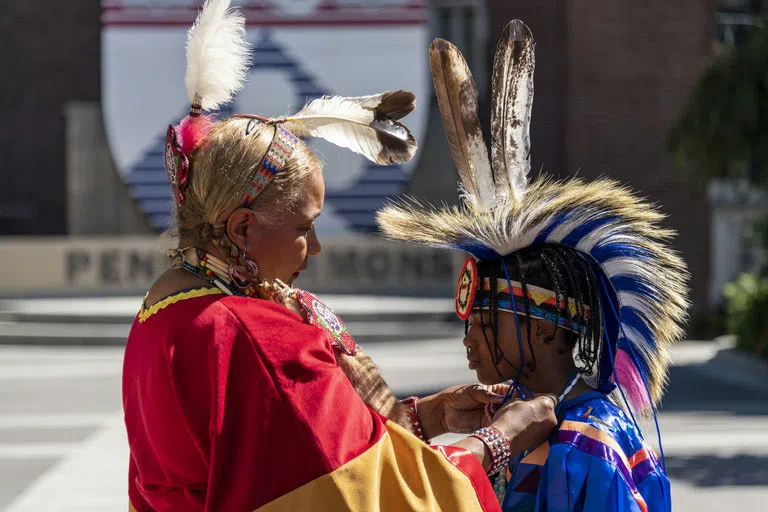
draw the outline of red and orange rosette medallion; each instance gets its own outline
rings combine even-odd
[[[465,320],[469,318],[476,295],[478,279],[478,274],[476,261],[473,257],[469,257],[465,262],[459,275],[455,296],[455,300],[456,312],[460,319]]]

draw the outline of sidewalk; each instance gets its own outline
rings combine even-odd
[[[688,341],[675,347],[672,354],[673,364],[680,365],[699,363],[693,366],[694,370],[707,375],[714,375],[719,379],[732,385],[745,387],[760,393],[765,397],[768,393],[768,361],[761,360],[755,356],[744,352],[735,347],[735,338],[726,334],[711,341]],[[712,357],[704,359],[708,353],[712,353]]]
[[[671,391],[663,406],[660,418],[669,473],[673,481],[673,502],[675,511],[719,511],[738,506],[740,512],[762,511],[768,499],[768,403],[761,392],[766,383],[762,373],[766,367],[749,365],[749,361],[734,362],[733,354],[723,357],[730,346],[726,341],[713,342],[685,341],[674,348]],[[128,451],[120,412],[116,411],[104,417],[97,429],[44,472],[9,503],[3,512],[100,512],[123,511],[127,508],[126,474]],[[460,382],[471,381],[474,374],[467,369],[461,350],[456,350],[457,338],[424,342],[397,342],[373,344],[366,347],[398,394],[422,393]],[[102,378],[109,374],[119,380],[120,348],[100,349],[97,363],[89,369],[88,360],[68,363],[79,371],[65,373],[73,377],[93,372]],[[48,362],[45,370],[35,370],[31,364],[24,365],[17,362],[23,352],[44,353],[52,348],[25,348],[5,347],[15,354],[8,367],[17,367],[19,374],[31,371],[61,373]],[[71,351],[86,359],[92,348],[57,349]],[[439,441],[450,442],[455,439],[447,436]]]
[[[139,296],[127,297],[104,296],[106,297],[89,297],[30,299],[0,299],[0,318],[7,320],[15,318],[41,319],[52,318],[81,318],[86,317],[92,319],[110,319],[115,322],[132,322],[144,298]],[[453,298],[432,298],[364,295],[320,295],[319,298],[335,309],[339,315],[360,315],[375,312],[379,315],[398,314],[409,312],[417,312],[423,314],[454,314]]]
[[[45,299],[0,299],[0,344],[56,345],[63,346],[89,345],[96,346],[123,346],[142,301],[142,297],[78,297]],[[463,324],[455,316],[453,300],[449,298],[420,298],[389,296],[350,295],[327,295],[319,297],[336,311],[360,344],[384,341],[422,339],[437,339],[462,335]]]

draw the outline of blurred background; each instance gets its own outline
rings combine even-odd
[[[484,119],[489,120],[489,75],[496,41],[508,20],[519,17],[529,25],[536,41],[535,97],[532,130],[532,169],[556,176],[611,177],[625,183],[660,206],[677,235],[674,243],[690,266],[692,307],[687,340],[675,349],[670,389],[661,411],[661,428],[676,510],[720,510],[735,503],[747,510],[765,510],[768,496],[768,294],[765,257],[768,240],[768,33],[761,0],[256,0],[240,0],[254,49],[248,85],[224,111],[278,115],[296,111],[309,99],[326,94],[359,95],[403,87],[418,94],[418,109],[406,119],[421,145],[415,160],[402,167],[381,168],[329,145],[311,142],[326,164],[327,198],[318,229],[324,247],[298,285],[323,294],[377,361],[399,395],[422,394],[471,379],[460,343],[464,327],[452,314],[452,292],[461,255],[388,243],[377,236],[373,213],[390,198],[406,193],[432,201],[457,202],[456,173],[449,154],[429,74],[426,49],[433,36],[449,39],[463,50],[479,86]],[[166,126],[179,121],[188,108],[183,80],[185,34],[202,2],[189,0],[4,0],[0,1],[0,102],[5,123],[0,129],[0,253],[7,269],[0,281],[0,510],[125,510],[127,456],[120,412],[120,366],[124,339],[146,289],[164,269],[172,202],[162,161]]]

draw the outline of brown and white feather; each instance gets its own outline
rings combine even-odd
[[[478,91],[466,62],[459,50],[450,42],[438,38],[433,41],[429,48],[430,64],[436,93],[450,150],[461,181],[463,196],[479,210],[490,210],[495,204],[492,173],[487,146],[484,140],[478,113]]]
[[[335,96],[319,98],[311,101],[295,115],[275,120],[284,124],[285,128],[300,137],[320,137],[338,146],[349,149],[380,165],[388,165],[406,162],[413,158],[418,146],[416,140],[406,126],[398,121],[415,109],[415,95],[408,91],[399,90],[386,92],[378,95],[359,97],[347,97]]]

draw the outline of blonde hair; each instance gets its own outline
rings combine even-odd
[[[185,191],[183,205],[177,205],[175,215],[176,230],[179,238],[199,248],[204,248],[212,243],[229,247],[232,243],[227,243],[224,223],[230,214],[242,206],[254,174],[260,166],[275,134],[276,126],[266,123],[258,123],[246,118],[230,118],[216,123],[203,141],[190,155],[190,175],[189,184]],[[284,169],[275,176],[248,208],[258,215],[264,222],[269,222],[271,213],[292,208],[300,194],[301,187],[312,174],[322,170],[321,162],[304,143],[299,140]]]
[[[254,173],[260,166],[274,136],[276,126],[266,123],[255,124],[246,118],[231,118],[216,123],[200,145],[190,155],[190,177],[188,186],[185,190],[183,204],[177,205],[175,217],[177,234],[183,243],[203,250],[210,244],[220,247],[227,255],[228,263],[237,265],[257,286],[255,290],[259,297],[281,303],[301,316],[306,315],[292,294],[284,295],[284,290],[253,275],[245,262],[246,254],[227,237],[225,222],[229,215],[242,206]],[[271,214],[291,209],[300,195],[301,187],[314,172],[322,171],[322,164],[303,142],[299,140],[284,169],[276,175],[248,208],[268,223]],[[413,430],[406,407],[399,402],[370,358],[362,352],[353,357],[336,352],[338,363],[363,401],[381,414],[388,417],[405,428]],[[172,267],[179,267],[183,258],[183,248],[168,252]],[[252,131],[245,134],[250,122]]]

